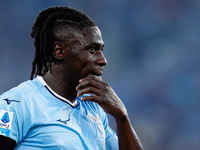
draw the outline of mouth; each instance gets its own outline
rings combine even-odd
[[[91,72],[90,75],[94,76],[99,79],[102,80],[102,78],[103,70],[97,70],[99,71]]]
[[[99,71],[91,72],[92,75],[99,77],[102,76],[103,72],[103,70],[97,70]]]
[[[100,67],[92,69],[88,75],[91,76],[93,76],[97,78],[102,79],[101,75],[102,77],[104,70],[104,68],[103,67]]]
[[[102,75],[101,77],[102,73],[101,75],[97,74],[99,75],[95,74],[90,74],[93,76],[98,79],[102,80]]]

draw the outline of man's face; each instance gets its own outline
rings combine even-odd
[[[64,78],[69,82],[73,84],[77,84],[80,79],[85,77],[89,75],[101,76],[103,73],[103,68],[107,63],[107,61],[104,56],[102,52],[104,44],[103,40],[102,39],[101,33],[98,27],[87,27],[83,29],[81,33],[77,31],[72,32],[71,37],[70,44],[70,48],[66,48],[65,51],[65,56],[63,68]],[[69,41],[69,35],[67,39],[64,40]]]

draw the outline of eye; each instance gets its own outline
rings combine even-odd
[[[93,53],[96,52],[96,49],[93,47],[92,46],[89,50]]]

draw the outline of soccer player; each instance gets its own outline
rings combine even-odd
[[[31,35],[35,40],[35,55],[32,67],[31,80],[22,83],[18,86],[11,89],[0,96],[0,149],[35,150],[53,150],[57,149],[78,150],[123,150],[141,150],[142,146],[130,122],[125,106],[113,90],[108,83],[104,82],[101,77],[104,67],[107,63],[102,51],[104,46],[100,30],[92,20],[85,14],[78,10],[67,7],[52,7],[46,9],[39,14],[33,26]],[[106,112],[110,114],[115,118],[117,126],[117,134],[109,127]]]

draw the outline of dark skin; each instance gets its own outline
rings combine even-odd
[[[103,81],[101,77],[103,73],[103,68],[107,63],[102,51],[104,44],[101,34],[100,30],[96,27],[86,27],[81,32],[72,30],[71,32],[67,31],[57,32],[55,36],[58,41],[54,42],[53,47],[53,55],[57,61],[53,62],[49,72],[43,76],[47,83],[55,92],[71,101],[72,102],[76,100],[76,96],[80,96],[87,93],[92,93],[96,96],[89,96],[82,98],[82,101],[92,101],[98,103],[106,112],[110,114],[114,117],[116,121],[119,141],[119,150],[141,150],[142,147],[136,134],[130,122],[126,108],[120,99],[116,94],[109,84]],[[71,39],[67,44],[63,39]]]

